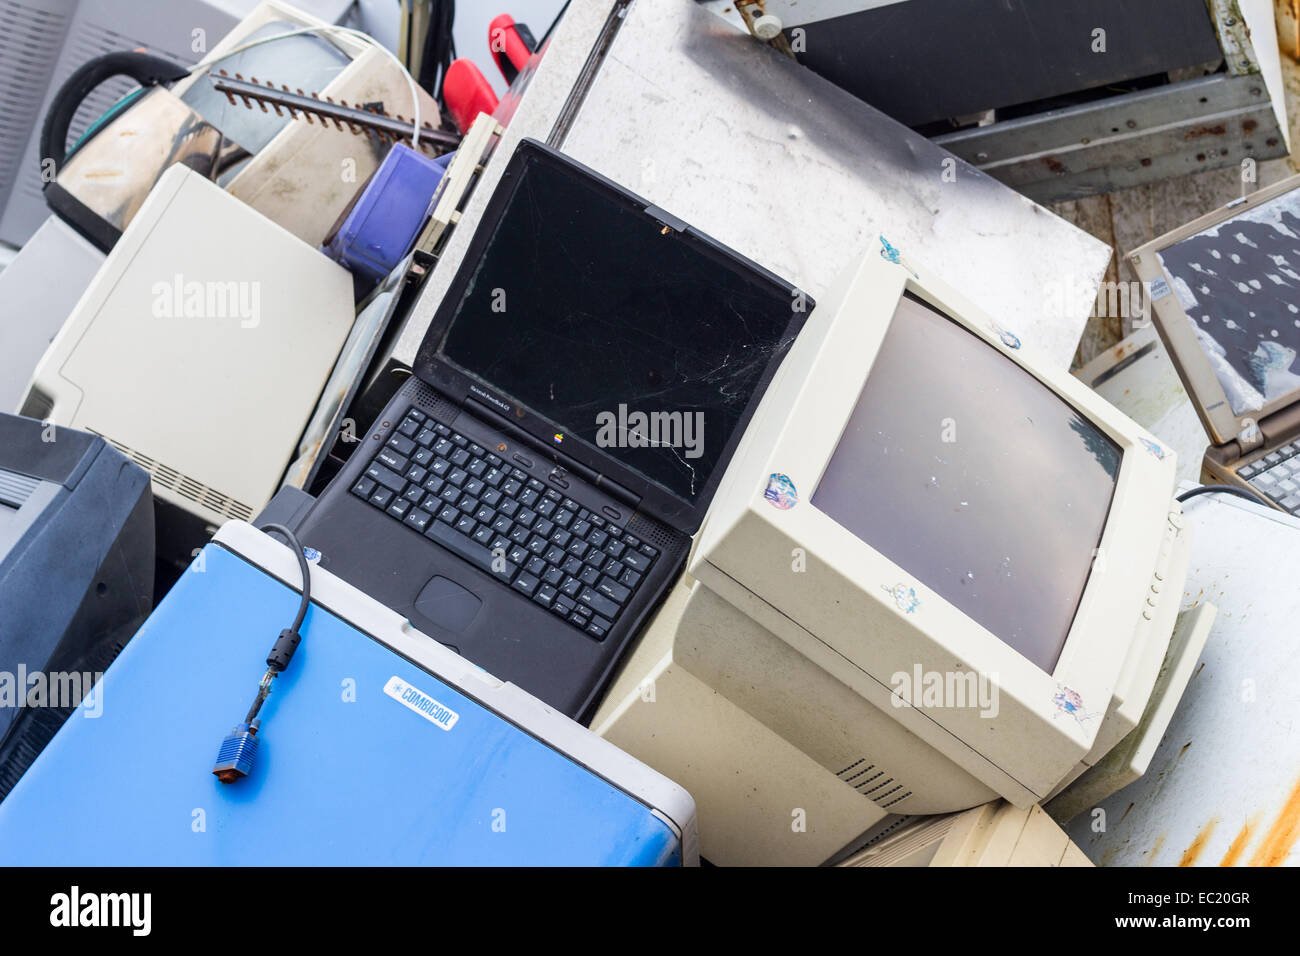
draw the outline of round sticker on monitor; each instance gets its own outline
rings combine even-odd
[[[994,330],[1001,340],[1008,348],[1017,349],[1021,348],[1021,340],[1013,333],[1000,327],[994,326]]]
[[[885,587],[884,590],[892,596],[897,607],[906,613],[910,614],[918,608],[920,603],[914,589],[903,583],[899,583],[892,587]]]
[[[1053,696],[1053,702],[1059,711],[1072,717],[1081,724],[1085,721],[1095,718],[1099,714],[1085,712],[1084,704],[1081,695],[1064,685],[1058,683],[1056,692]]]
[[[781,510],[788,510],[797,504],[798,496],[795,486],[789,477],[783,474],[775,473],[770,476],[763,496],[775,507]]]

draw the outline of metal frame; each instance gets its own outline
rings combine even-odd
[[[1038,202],[1052,202],[1109,192],[1181,175],[1238,164],[1247,158],[1259,161],[1288,155],[1287,131],[1279,125],[1264,77],[1256,73],[1244,75],[1219,74],[1145,91],[1111,97],[1092,103],[936,136],[933,141]]]

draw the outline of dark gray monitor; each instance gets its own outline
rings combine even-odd
[[[154,521],[149,475],[98,436],[13,415],[0,414],[0,800],[5,796],[72,711],[85,700],[100,676],[147,616],[152,606],[154,567]]]

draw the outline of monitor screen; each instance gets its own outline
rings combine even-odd
[[[910,294],[899,303],[866,382],[811,501],[814,506],[1046,672],[1054,670],[1082,596],[1109,511],[1121,458],[1120,448],[1047,387],[985,341]],[[882,589],[899,582],[881,581]]]
[[[1300,344],[1300,192],[1292,190],[1170,246],[1158,254],[1173,288],[1219,381],[1234,415],[1248,414],[1300,388],[1300,376],[1294,368]]]
[[[769,366],[793,340],[794,301],[788,289],[741,262],[732,260],[696,237],[666,229],[629,200],[565,167],[532,159],[522,172],[440,345],[441,358],[554,423],[558,435],[594,446],[673,495],[694,504],[703,492]]]

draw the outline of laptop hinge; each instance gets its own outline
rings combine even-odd
[[[1260,421],[1258,429],[1259,439],[1255,444],[1247,446],[1239,436],[1238,441],[1242,444],[1243,452],[1250,451],[1266,442],[1272,443],[1294,437],[1300,430],[1300,402],[1280,409]]]
[[[545,456],[554,460],[561,469],[573,473],[634,511],[639,508],[640,498],[634,493],[591,468],[554,449],[545,446],[534,437],[488,406],[472,398],[466,398],[464,402],[465,407],[494,427],[518,439]]]
[[[1262,446],[1266,440],[1260,423],[1250,420],[1241,428],[1236,437],[1235,441],[1242,456]]]

